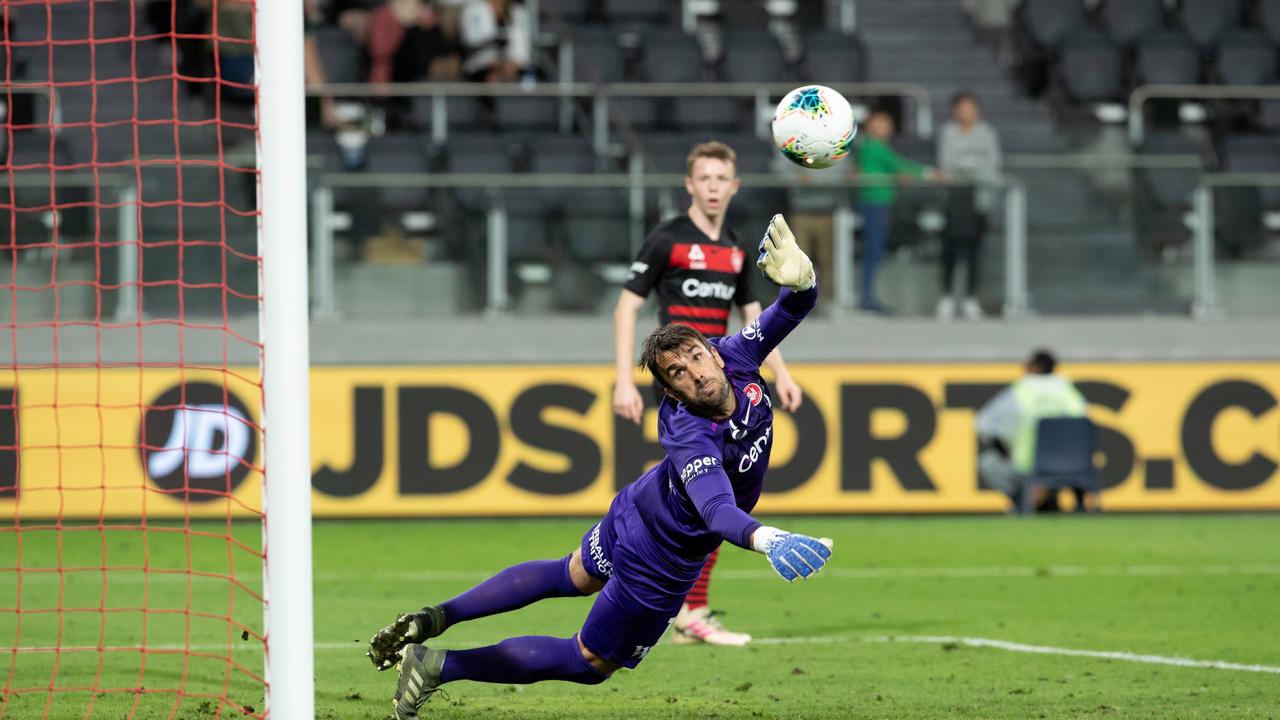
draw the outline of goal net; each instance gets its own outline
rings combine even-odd
[[[3,64],[0,213],[0,346],[6,360],[0,388],[0,656],[4,656],[0,718],[85,718],[286,717],[268,706],[272,673],[268,669],[270,574],[266,482],[266,421],[273,345],[261,281],[268,246],[264,226],[261,88],[255,29],[263,27],[253,1],[174,2],[147,0],[5,0],[0,3],[0,60]],[[309,599],[298,608],[310,623]]]

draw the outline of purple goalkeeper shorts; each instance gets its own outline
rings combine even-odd
[[[699,567],[690,570],[676,566],[655,548],[634,507],[620,495],[603,519],[583,536],[581,549],[584,568],[593,577],[607,582],[599,594],[580,632],[582,642],[594,655],[629,668],[635,668],[659,641],[676,615],[698,575]]]

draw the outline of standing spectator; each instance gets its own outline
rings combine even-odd
[[[943,128],[938,148],[938,164],[940,169],[949,178],[963,184],[953,186],[948,190],[947,223],[943,236],[942,259],[942,296],[937,306],[938,319],[949,320],[955,316],[956,304],[952,294],[952,280],[958,260],[963,259],[967,267],[964,298],[960,307],[962,315],[969,320],[979,320],[984,316],[976,297],[983,240],[988,223],[988,215],[994,205],[996,188],[1001,166],[1001,150],[995,130],[981,118],[977,99],[970,91],[956,94],[952,102],[952,120]]]
[[[979,472],[987,485],[1008,495],[1015,510],[1019,507],[1026,480],[1033,468],[1036,449],[1036,434],[1039,420],[1052,417],[1085,417],[1086,401],[1071,381],[1055,372],[1057,363],[1051,352],[1042,349],[1034,352],[1025,365],[1025,375],[998,394],[977,412],[975,424],[980,443]],[[1033,499],[1038,508],[1056,510],[1056,493]],[[1085,500],[1083,491],[1077,491],[1077,501],[1083,508]]]
[[[877,314],[887,314],[887,308],[877,300],[874,288],[875,276],[888,242],[891,208],[896,196],[895,184],[900,175],[934,179],[938,176],[937,171],[924,165],[902,158],[888,144],[894,133],[894,122],[889,113],[879,110],[872,113],[865,123],[865,131],[857,148],[857,165],[863,181],[859,196],[859,211],[862,219],[863,261],[860,278],[860,309]]]
[[[469,80],[485,82],[511,82],[532,69],[532,53],[529,15],[524,7],[509,0],[470,0],[462,9],[460,35],[464,58],[463,73]]]

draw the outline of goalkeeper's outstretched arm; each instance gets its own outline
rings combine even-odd
[[[810,537],[763,525],[737,507],[728,476],[718,467],[712,466],[686,485],[688,494],[709,528],[731,543],[766,555],[774,570],[788,582],[811,576],[820,570],[831,556],[833,543],[830,539]]]

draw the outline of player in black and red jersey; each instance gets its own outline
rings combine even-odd
[[[613,409],[620,416],[640,425],[645,405],[633,378],[634,348],[637,316],[649,292],[657,288],[660,324],[672,322],[688,325],[710,337],[726,336],[732,306],[738,306],[744,326],[754,322],[763,308],[751,292],[747,258],[754,258],[754,244],[744,245],[736,231],[723,225],[729,204],[739,187],[734,150],[721,142],[707,142],[694,147],[687,159],[685,185],[692,201],[687,214],[663,223],[651,232],[631,268],[630,277],[620,294],[615,311],[616,380]],[[673,625],[673,642],[681,643],[703,642],[720,645],[745,645],[751,638],[749,634],[727,631],[707,606],[709,577],[718,557],[718,549],[710,555]],[[773,394],[789,412],[800,406],[802,392],[789,373],[778,351],[773,351],[764,364],[774,373]]]

